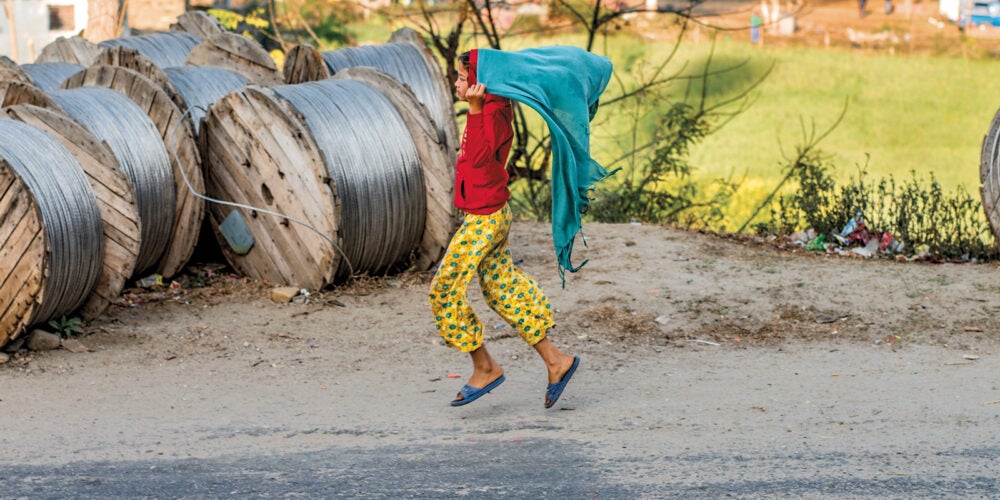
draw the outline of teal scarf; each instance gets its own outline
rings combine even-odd
[[[571,264],[571,255],[575,238],[582,226],[581,217],[589,205],[589,191],[595,183],[608,175],[607,171],[590,156],[590,122],[597,110],[599,98],[609,82],[613,66],[607,58],[593,54],[577,47],[561,46],[550,46],[510,52],[479,48],[476,72],[477,81],[485,84],[488,93],[512,99],[529,106],[541,115],[549,127],[553,150],[551,176],[553,241],[558,258],[560,275],[565,286],[565,269],[576,273],[587,261],[575,267]]]

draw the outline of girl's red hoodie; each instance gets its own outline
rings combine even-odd
[[[486,215],[495,212],[504,206],[510,195],[507,185],[508,176],[505,168],[513,137],[512,122],[512,107],[508,99],[492,95],[487,92],[482,112],[468,115],[456,166],[456,178],[454,203],[457,208],[471,214]],[[476,82],[475,75],[476,71],[478,51],[474,50],[470,54],[470,66],[468,70],[468,84],[472,87]]]

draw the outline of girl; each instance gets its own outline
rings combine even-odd
[[[449,346],[470,354],[474,372],[450,405],[457,406],[468,404],[500,385],[505,379],[503,370],[483,345],[484,327],[466,300],[466,291],[473,277],[478,275],[480,288],[488,305],[519,333],[524,340],[536,350],[546,364],[549,384],[545,395],[545,408],[553,407],[579,365],[579,358],[564,354],[546,336],[553,323],[551,307],[546,296],[534,280],[514,265],[508,243],[511,214],[507,201],[510,195],[507,185],[508,178],[505,167],[513,137],[511,100],[486,93],[485,85],[476,82],[477,50],[459,56],[458,79],[455,85],[457,97],[468,102],[469,111],[456,167],[455,205],[466,214],[462,225],[452,239],[431,285],[429,300],[437,329]]]

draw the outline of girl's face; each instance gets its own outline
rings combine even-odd
[[[462,101],[466,100],[466,93],[469,87],[468,82],[468,71],[466,67],[460,63],[457,65],[458,77],[455,83],[456,96]]]

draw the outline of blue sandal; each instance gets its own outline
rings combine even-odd
[[[579,364],[580,360],[579,356],[575,356],[573,363],[567,372],[563,376],[561,380],[547,386],[545,408],[550,408],[557,402],[566,386],[575,372]]]
[[[462,398],[451,401],[451,406],[461,406],[472,402],[491,391],[505,381],[505,376],[502,375],[482,389],[465,384],[458,394]]]

